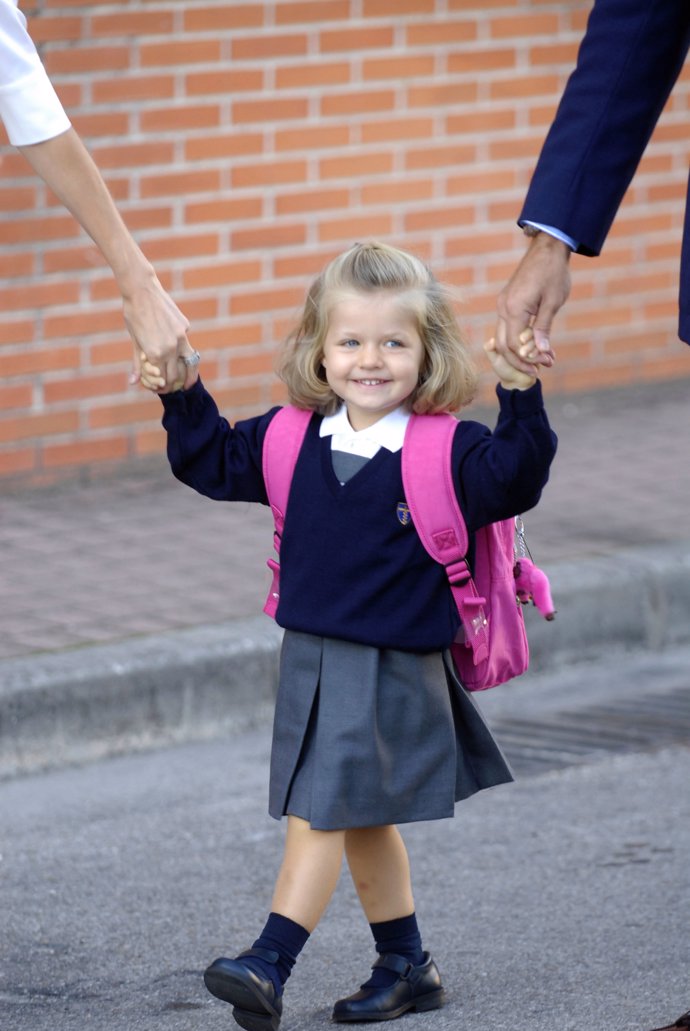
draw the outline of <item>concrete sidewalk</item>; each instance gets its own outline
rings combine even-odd
[[[216,504],[175,482],[162,461],[113,479],[3,496],[0,506],[2,637],[0,641],[0,776],[164,741],[206,736],[260,719],[270,706],[279,633],[267,618],[259,615],[268,585],[265,561],[271,552],[271,519],[262,506]],[[531,609],[527,614],[534,666],[539,669],[623,647],[662,649],[690,639],[690,379],[550,400],[547,407],[561,443],[551,478],[538,509],[525,518],[533,558],[549,572],[559,616],[547,625]],[[493,423],[494,412],[472,408],[467,415]]]

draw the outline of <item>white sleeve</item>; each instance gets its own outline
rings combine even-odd
[[[33,144],[55,137],[70,128],[70,122],[46,73],[26,28],[26,19],[18,9],[16,0],[0,0],[0,117],[4,123],[11,143],[16,146]]]

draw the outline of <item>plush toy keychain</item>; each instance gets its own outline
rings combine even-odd
[[[554,620],[556,612],[551,595],[549,580],[545,573],[538,567],[534,563],[529,555],[524,529],[524,524],[521,517],[516,517],[516,542],[515,546],[516,558],[514,570],[517,598],[523,604],[528,604],[531,600],[546,621]]]

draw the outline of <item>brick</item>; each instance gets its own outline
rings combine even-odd
[[[0,476],[5,477],[13,476],[22,473],[29,472],[35,468],[36,460],[36,452],[35,448],[21,448],[13,447],[11,451],[0,449]]]
[[[172,75],[135,75],[130,72],[125,76],[100,80],[92,78],[90,83],[93,100],[95,104],[154,100],[173,97],[175,90],[175,83]]]
[[[45,58],[44,63],[50,76],[69,75],[97,72],[102,73],[106,70],[114,72],[122,71],[128,68],[130,64],[130,52],[128,47],[122,46],[86,46],[71,46],[63,50],[51,48]]]
[[[349,63],[345,62],[318,63],[310,60],[306,63],[278,67],[275,72],[275,84],[277,89],[304,89],[322,86],[344,85],[349,83],[351,79],[351,67]]]
[[[463,144],[452,144],[441,146],[429,146],[422,149],[410,149],[405,156],[405,169],[417,171],[424,168],[431,168],[436,169],[447,166],[455,169],[459,166],[472,164],[476,158],[476,150],[474,146]]]
[[[437,110],[443,107],[460,104],[470,106],[476,103],[478,94],[476,82],[450,82],[436,80],[429,84],[409,86],[406,90],[407,105],[411,107],[431,107]]]
[[[102,112],[97,114],[85,115],[79,115],[71,119],[74,127],[81,137],[86,140],[93,137],[106,136],[126,137],[130,128],[130,120],[127,112]]]
[[[306,182],[308,167],[306,160],[285,160],[234,167],[231,172],[231,181],[233,188],[267,186],[293,182]]]
[[[170,166],[174,159],[174,143],[166,141],[149,141],[140,143],[128,143],[117,146],[103,146],[91,148],[92,154],[100,169],[138,169],[146,165],[157,165]]]
[[[34,309],[63,304],[76,304],[78,300],[78,289],[77,284],[63,282],[55,283],[38,281],[25,286],[17,285],[0,289],[0,310],[9,310]]]
[[[552,41],[546,44],[531,47],[529,51],[529,64],[533,67],[544,65],[556,65],[567,68],[575,66],[579,45],[579,39],[568,42],[559,43]]]
[[[293,278],[298,277],[303,280],[315,278],[327,263],[339,253],[340,248],[334,248],[313,253],[304,251],[296,255],[278,256],[273,260],[273,275],[279,278]],[[281,339],[288,333],[294,323],[292,318],[289,323],[281,326],[276,336]]]
[[[436,5],[435,0],[363,0],[363,16],[372,18],[391,17],[397,18],[412,14],[434,14]]]
[[[372,58],[365,58],[362,63],[363,75],[365,80],[400,79],[407,81],[416,77],[427,77],[434,74],[436,62],[434,55],[430,54],[401,54],[400,56]]]
[[[261,276],[261,261],[248,261],[244,259],[240,261],[216,263],[197,267],[189,267],[184,271],[182,276],[185,289],[195,290],[199,288],[216,286],[220,287],[259,280]]]
[[[181,132],[187,128],[194,131],[218,126],[220,122],[220,110],[218,105],[197,105],[182,104],[163,108],[151,109],[144,111],[140,114],[140,124],[142,132],[157,133],[169,131]]]
[[[516,185],[516,175],[514,169],[490,167],[486,169],[479,168],[475,171],[450,175],[446,182],[446,192],[450,195],[457,193],[466,193],[470,195],[485,194],[497,191],[504,191],[513,190]],[[515,202],[516,219],[519,202]]]
[[[377,49],[388,50],[394,43],[394,31],[392,26],[381,26],[379,27],[353,28],[344,28],[336,30],[324,30],[319,37],[319,49],[323,52],[344,51],[353,51],[357,53],[367,49]]]
[[[490,85],[490,98],[495,99],[514,99],[535,96],[548,96],[557,94],[560,83],[559,77],[555,75],[533,75],[515,76],[508,80],[497,80]]]
[[[355,114],[388,111],[392,110],[395,106],[395,93],[390,90],[368,90],[363,92],[358,90],[347,93],[325,95],[321,98],[319,106],[321,115],[325,117],[340,116],[346,116]]]
[[[500,161],[514,161],[520,158],[525,158],[536,161],[543,141],[543,135],[522,135],[518,138],[513,137],[493,140],[489,145],[488,152],[491,160]]]
[[[74,400],[87,400],[91,398],[121,393],[126,384],[126,378],[122,372],[113,373],[109,372],[86,375],[71,376],[65,379],[52,380],[48,379],[43,382],[43,394],[46,405]]]
[[[149,392],[139,387],[137,397],[130,400],[124,399],[119,403],[95,406],[89,411],[87,421],[89,428],[97,430],[109,429],[119,427],[129,427],[139,423],[144,423],[152,421],[160,422],[161,414],[160,402]]]
[[[495,109],[491,108],[487,110],[472,110],[458,114],[449,114],[446,119],[446,130],[450,136],[479,133],[487,135],[496,132],[502,133],[515,127],[516,121],[516,111],[512,108]]]
[[[258,353],[253,355],[232,358],[229,365],[230,374],[233,378],[237,378],[269,374],[273,373],[275,368],[275,355],[272,353]]]
[[[27,408],[31,406],[33,398],[33,388],[31,384],[25,383],[8,385],[0,384],[0,409],[5,411],[13,409]]]
[[[31,209],[35,207],[37,195],[36,189],[30,185],[25,187],[13,187],[0,189],[0,211],[7,212],[17,212]]]
[[[279,33],[281,34],[264,34],[252,37],[240,37],[233,40],[231,46],[231,56],[233,61],[253,61],[285,56],[302,56],[307,53],[308,39],[305,33],[295,34]]]
[[[264,202],[262,196],[227,197],[206,201],[191,202],[185,206],[185,223],[190,224],[209,221],[219,224],[227,222],[258,219],[262,216],[264,209]]]
[[[184,10],[184,30],[190,32],[257,28],[264,24],[264,5],[260,3],[242,4],[237,4],[233,2],[212,6],[205,6],[191,5]]]
[[[213,169],[195,171],[166,173],[142,177],[140,187],[142,197],[149,198],[168,196],[184,196],[191,193],[210,192],[218,192],[220,188],[220,173]]]
[[[540,12],[506,17],[492,17],[489,22],[489,32],[492,37],[499,39],[525,37],[531,40],[534,36],[545,35],[551,38],[557,37],[560,30],[560,23],[558,15]]]
[[[11,279],[17,277],[25,277],[34,274],[36,264],[34,254],[30,251],[19,253],[11,253],[4,255],[0,254],[0,279]]]
[[[318,237],[320,241],[343,240],[345,247],[360,239],[391,236],[392,230],[392,217],[389,213],[376,215],[369,213],[369,215],[329,220],[322,220],[318,228]]]
[[[0,321],[0,346],[19,344],[23,344],[32,340],[34,336],[35,324],[33,319],[12,319],[4,316]],[[10,375],[12,374],[3,364],[3,375]],[[7,359],[3,353],[0,357],[4,363]]]
[[[382,121],[363,123],[361,127],[361,137],[364,144],[410,139],[432,139],[435,135],[435,127],[433,118],[408,118],[390,118]]]
[[[0,443],[20,441],[66,433],[72,433],[77,430],[79,418],[77,413],[73,411],[37,414],[0,418]]]
[[[460,225],[471,225],[475,220],[475,209],[473,205],[468,205],[460,207],[450,207],[445,204],[442,208],[436,209],[428,208],[406,214],[404,220],[405,232],[417,232],[421,230],[438,229],[444,230]]]
[[[46,445],[42,449],[42,462],[47,469],[70,466],[83,466],[88,464],[122,460],[126,458],[129,450],[126,436],[121,435],[102,439],[89,440],[85,439],[72,443]]]
[[[259,122],[272,122],[280,120],[306,118],[308,113],[308,100],[303,98],[292,98],[279,98],[248,101],[234,101],[232,106],[233,114],[233,120],[238,124],[243,124]]]
[[[58,41],[62,42],[79,40],[85,35],[82,17],[74,16],[59,16],[51,17],[43,13],[38,17],[32,17],[28,19],[28,30],[34,43],[38,46],[51,41]]]
[[[350,5],[348,0],[311,0],[311,2],[301,2],[281,3],[276,5],[275,14],[276,24],[283,25],[301,23],[313,24],[322,21],[346,21],[350,15]]]
[[[362,203],[366,205],[371,204],[379,205],[390,204],[401,204],[432,199],[434,194],[433,183],[428,179],[411,179],[406,177],[398,180],[387,180],[375,183],[365,184],[361,190]]]
[[[231,234],[231,248],[233,252],[237,250],[248,250],[274,248],[285,246],[297,246],[305,243],[306,235],[306,227],[301,223],[299,224],[272,224],[262,227],[238,230]]]
[[[446,17],[438,20],[407,24],[405,28],[406,38],[408,47],[425,46],[440,46],[444,47],[463,42],[471,42],[477,39],[477,19],[469,17],[465,20],[457,20]]]
[[[26,217],[16,220],[2,222],[2,245],[26,244],[44,241],[75,238],[79,233],[79,228],[71,216],[62,216]]]
[[[233,316],[257,313],[266,313],[285,308],[298,308],[303,302],[303,290],[297,287],[292,288],[273,288],[256,291],[243,291],[232,296],[230,300],[230,312]]]
[[[321,150],[346,147],[350,141],[351,133],[348,125],[339,125],[323,126],[319,125],[315,127],[306,126],[295,129],[281,129],[275,132],[274,137],[276,151],[298,150],[302,153],[309,150]]]
[[[210,71],[201,71],[187,74],[185,78],[186,94],[190,96],[205,94],[216,94],[228,98],[239,92],[260,92],[264,89],[265,71],[261,68],[243,68],[242,70],[220,68]]]
[[[324,211],[336,208],[345,208],[350,205],[351,195],[349,188],[319,189],[313,189],[296,193],[281,194],[275,198],[275,210],[278,215],[293,214],[315,211]]]
[[[217,233],[197,234],[188,232],[183,234],[175,234],[146,241],[146,255],[156,266],[164,262],[177,262],[184,258],[211,256],[219,253],[219,237]]]
[[[516,62],[516,51],[511,48],[497,48],[487,49],[474,47],[456,52],[451,52],[448,56],[448,70],[450,74],[457,75],[482,73],[484,75],[490,71],[514,69]]]
[[[95,38],[128,36],[137,39],[145,35],[158,35],[172,33],[174,26],[172,10],[132,10],[120,9],[116,14],[100,15],[92,15],[90,29],[90,35]]]
[[[75,308],[67,314],[45,316],[43,322],[43,333],[47,340],[59,338],[68,339],[76,339],[93,334],[120,330],[125,331],[121,312],[119,308],[102,311],[89,310],[81,311]]]
[[[258,132],[246,133],[227,132],[217,136],[211,136],[205,135],[198,138],[192,138],[185,141],[185,158],[189,161],[201,161],[261,154],[265,148],[265,139],[263,134]]]
[[[324,159],[319,162],[319,178],[324,179],[336,178],[349,179],[365,179],[374,175],[389,174],[393,168],[393,159],[390,151],[384,152],[370,152],[346,153],[333,158]]]
[[[197,39],[187,38],[179,42],[160,42],[153,44],[140,44],[139,48],[141,67],[173,66],[178,69],[192,64],[211,63],[219,62],[221,58],[220,40],[216,39]]]

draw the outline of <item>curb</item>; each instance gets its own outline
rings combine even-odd
[[[277,682],[280,629],[263,615],[250,619],[130,639],[112,644],[0,661],[0,779],[175,743],[216,737],[269,721]],[[531,654],[531,671],[542,672],[618,652],[639,650],[662,651],[690,641],[690,541],[678,544],[631,550],[551,567],[548,572],[559,616],[548,624],[530,607],[526,615]]]

